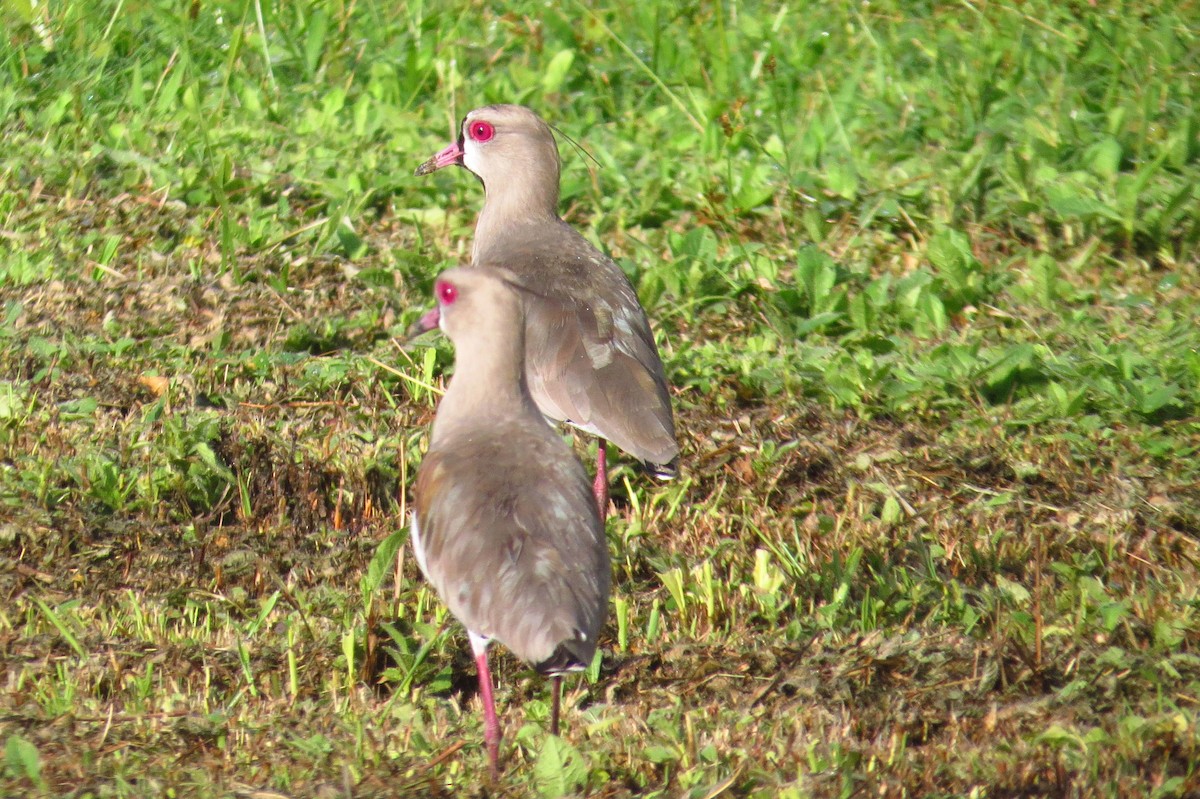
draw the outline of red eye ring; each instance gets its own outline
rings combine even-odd
[[[435,283],[435,294],[439,302],[443,305],[450,305],[457,299],[458,293],[458,288],[449,282],[440,280]]]
[[[474,141],[482,143],[491,140],[495,134],[494,126],[490,123],[482,120],[478,120],[469,123],[468,128],[468,135]]]

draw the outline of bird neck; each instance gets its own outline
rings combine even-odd
[[[488,346],[469,346],[456,348],[455,372],[439,406],[433,429],[434,443],[451,428],[482,423],[490,427],[490,420],[519,417],[524,414],[538,415],[526,382],[524,366],[524,330],[522,324],[514,336],[511,330],[480,330],[476,341],[486,341]]]
[[[496,186],[485,184],[485,202],[477,221],[473,251],[473,261],[478,262],[482,251],[514,236],[525,237],[527,229],[557,222],[558,186],[558,175],[541,175],[538,180],[516,180]]]

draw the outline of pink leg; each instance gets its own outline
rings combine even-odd
[[[598,439],[597,469],[593,489],[596,499],[600,517],[603,522],[607,517],[609,500],[606,461],[606,442],[602,439]]]
[[[552,735],[559,735],[559,727],[560,705],[562,679],[561,675],[552,675],[552,700],[550,724],[550,731]]]
[[[487,648],[489,641],[469,631],[469,637],[476,660],[481,700],[483,704],[485,723],[485,732],[484,737],[490,763],[490,772],[493,780],[499,777],[498,761],[499,747],[501,735],[495,707],[491,676],[487,658]]]

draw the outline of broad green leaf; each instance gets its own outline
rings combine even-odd
[[[1090,147],[1086,156],[1088,162],[1093,172],[1103,177],[1108,178],[1115,176],[1121,166],[1122,150],[1120,143],[1114,138],[1110,136],[1103,139]]]
[[[378,590],[386,578],[392,571],[395,565],[397,553],[408,537],[410,529],[406,526],[384,538],[377,547],[368,567],[364,589],[365,598]]]
[[[323,8],[317,8],[312,13],[309,19],[304,46],[304,59],[306,72],[311,76],[316,72],[325,46],[325,42],[329,27],[329,15]]]
[[[654,745],[644,748],[643,755],[650,763],[660,764],[678,761],[681,757],[680,753],[674,748],[660,745]]]
[[[44,785],[41,773],[40,755],[36,746],[31,742],[16,734],[11,734],[7,739],[5,747],[5,770],[11,775],[30,780],[38,786]]]
[[[560,91],[575,59],[575,51],[571,49],[563,49],[556,53],[547,65],[542,76],[542,88],[547,93],[555,93]]]
[[[575,793],[586,784],[588,773],[587,765],[582,755],[570,744],[558,736],[547,735],[534,767],[534,778],[539,794],[547,799],[554,799]]]

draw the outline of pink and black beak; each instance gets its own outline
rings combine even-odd
[[[407,338],[410,340],[440,326],[440,306],[435,306],[434,308],[426,312],[415,322],[407,329]]]
[[[416,168],[414,176],[423,176],[445,167],[452,165],[462,166],[464,153],[463,144],[463,137],[460,132],[459,138]]]

